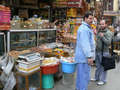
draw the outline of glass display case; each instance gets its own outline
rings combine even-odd
[[[56,41],[56,29],[39,29],[41,30],[37,29],[33,30],[35,29],[29,29],[27,30],[12,30],[8,31],[7,35],[7,39],[8,43],[7,41],[8,52],[12,50],[23,50],[38,46],[45,43],[51,43]]]
[[[56,42],[56,30],[41,30],[43,31],[39,31],[38,36],[39,36],[38,39],[38,45],[44,44],[45,43],[49,43]]]
[[[48,38],[47,38],[49,42],[48,43],[56,42],[56,30],[52,30],[54,31],[49,31],[48,34]]]
[[[2,56],[6,51],[6,46],[5,37],[4,33],[0,32],[0,56]]]
[[[9,43],[9,48],[10,52],[12,50],[22,50],[27,49],[33,47],[35,47],[37,44],[37,32],[34,30],[10,30],[9,35],[10,38]]]

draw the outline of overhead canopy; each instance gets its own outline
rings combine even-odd
[[[81,7],[82,5],[82,0],[68,0],[68,5],[66,6],[71,7]]]
[[[84,0],[56,0],[53,5],[59,7],[68,7],[77,8],[81,8],[82,6],[82,1]]]
[[[120,12],[110,11],[104,11],[104,14],[102,15],[107,16],[120,16]]]

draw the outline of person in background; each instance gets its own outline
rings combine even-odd
[[[94,52],[95,54],[95,44],[94,35],[90,25],[91,25],[93,20],[93,16],[92,13],[88,12],[84,15],[84,20],[78,29],[77,34],[76,48],[75,51],[75,60],[77,63],[77,68],[76,83],[76,90],[88,90],[88,86],[90,79],[90,65],[94,64],[93,63],[93,61],[95,57],[94,54],[95,56]]]
[[[97,29],[96,31],[97,27],[97,18],[95,16],[91,25],[92,28],[95,35],[97,34]]]
[[[104,69],[102,65],[101,66],[102,56],[102,48],[103,50],[103,56],[106,56],[110,54],[109,51],[109,47],[110,47],[113,34],[111,32],[107,27],[107,21],[105,20],[101,20],[100,23],[100,29],[98,33],[97,34],[96,39],[97,37],[96,44],[96,60],[95,58],[96,66],[95,79],[92,80],[94,81],[98,81],[97,84],[98,85],[104,85],[106,83],[106,79],[107,71],[104,71]],[[104,44],[104,49],[103,46],[103,42]]]
[[[113,34],[114,35],[115,30],[113,26],[108,26],[108,28]]]
[[[116,24],[114,25],[115,29],[114,36],[114,40],[115,42],[119,42],[120,40],[120,25]],[[118,23],[119,23],[119,22],[118,21]]]
[[[94,38],[96,42],[96,37],[98,30],[97,31],[98,27],[97,21],[98,22],[96,17],[95,16],[91,25],[92,31],[93,29],[94,37]]]

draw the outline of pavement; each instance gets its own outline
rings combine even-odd
[[[90,82],[88,88],[88,90],[120,90],[120,63],[117,63],[116,65],[116,69],[110,70],[108,71],[107,78],[107,83],[105,85],[99,86],[96,85],[96,82]],[[76,77],[75,73],[74,75],[69,75],[70,78],[66,78],[66,77],[63,73],[64,78],[63,76],[62,79],[58,81],[55,82],[54,87],[55,88],[49,89],[42,89],[45,90],[75,90],[75,77],[76,79],[75,75]],[[96,67],[94,66],[92,66],[91,71],[91,78],[95,77],[94,76],[95,71]]]

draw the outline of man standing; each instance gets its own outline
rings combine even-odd
[[[106,20],[101,20],[100,23],[100,28],[99,33],[98,31],[96,38],[97,36],[96,45],[96,60],[95,58],[96,66],[95,79],[92,80],[97,81],[98,81],[97,84],[100,85],[104,85],[106,82],[106,77],[107,71],[104,71],[104,69],[102,65],[101,66],[102,56],[102,50],[103,52],[103,56],[107,56],[108,55],[109,57],[109,48],[111,44],[112,36],[113,36],[109,29],[107,28],[107,24]]]
[[[76,86],[76,90],[88,90],[88,85],[90,78],[90,65],[94,64],[93,63],[95,52],[95,44],[93,31],[91,29],[90,24],[92,24],[93,19],[93,15],[89,12],[85,14],[84,19],[84,23],[83,21],[77,32],[77,39],[76,46],[75,55],[75,59],[77,63],[77,71]]]

